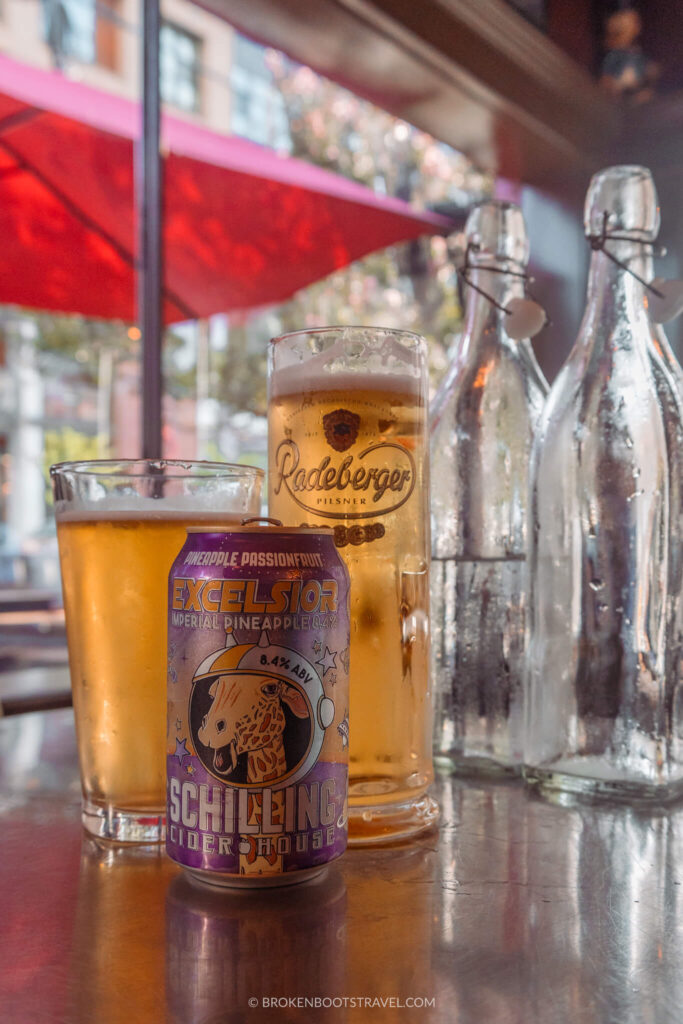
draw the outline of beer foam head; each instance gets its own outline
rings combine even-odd
[[[259,513],[261,485],[264,477],[263,470],[252,466],[205,462],[183,462],[171,460],[96,460],[57,464],[51,467],[56,516],[59,520],[91,518],[102,520],[119,518],[132,519],[223,519],[227,516],[231,521]]]
[[[226,498],[216,494],[190,495],[176,495],[170,501],[123,494],[110,496],[100,499],[76,498],[72,500],[55,502],[55,515],[60,522],[94,520],[156,520],[178,520],[210,523],[224,526],[229,523],[240,523],[243,518],[258,513],[259,509],[247,508],[236,510]]]
[[[269,397],[316,391],[350,391],[368,389],[406,393],[419,393],[423,386],[426,344],[419,335],[382,328],[340,327],[290,334],[274,340],[270,354]]]

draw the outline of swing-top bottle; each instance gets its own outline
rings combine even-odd
[[[530,633],[525,752],[527,779],[545,789],[650,799],[667,798],[681,788],[683,768],[675,741],[680,716],[676,666],[671,655],[678,627],[681,576],[680,399],[675,381],[648,316],[646,282],[651,272],[651,250],[660,222],[654,183],[647,169],[628,166],[610,168],[593,177],[586,200],[585,227],[593,248],[586,311],[575,346],[551,389],[533,456]]]
[[[509,303],[524,298],[528,244],[522,212],[514,204],[490,200],[474,208],[466,224],[467,245],[465,327],[447,374],[433,404],[430,445],[431,459],[432,564],[431,569],[432,672],[435,702],[435,763],[444,770],[489,773],[520,771],[522,761],[522,697],[527,580],[527,503],[529,462],[533,436],[548,388],[528,339],[515,340],[507,333]]]

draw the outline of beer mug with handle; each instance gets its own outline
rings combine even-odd
[[[350,655],[349,784],[349,842],[358,844],[392,840],[416,834],[435,823],[439,810],[427,791],[432,778],[431,739],[431,706],[428,677],[429,612],[429,557],[426,342],[419,335],[381,328],[329,327],[286,335],[271,342],[269,358],[269,512],[289,525],[312,524],[331,525],[351,578],[351,632]]]

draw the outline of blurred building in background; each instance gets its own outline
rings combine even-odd
[[[162,100],[169,112],[220,135],[239,135],[286,156],[293,155],[365,184],[378,193],[458,214],[473,200],[489,193],[493,182],[456,151],[277,52],[256,44],[191,0],[163,0],[160,44]],[[56,460],[103,457],[137,457],[140,449],[141,336],[137,325],[0,305],[0,584],[6,607],[18,607],[29,591],[58,600],[59,574],[47,469]],[[221,315],[169,327],[164,349],[163,454],[168,457],[236,460],[266,465],[266,351],[268,339],[284,330],[316,324],[372,322],[421,331],[431,340],[433,380],[438,379],[461,322],[455,275],[442,237],[398,246],[371,255],[296,294],[286,305],[240,316]],[[54,71],[73,80],[134,102],[140,95],[140,5],[138,0],[2,0],[0,7],[0,53],[25,65]]]
[[[265,161],[303,160],[349,178],[384,196],[446,213],[457,228],[472,202],[491,194],[521,202],[529,230],[534,294],[547,308],[553,324],[539,336],[536,351],[550,380],[569,351],[583,308],[587,255],[580,210],[589,174],[611,162],[646,162],[654,169],[663,209],[662,241],[671,251],[657,273],[679,278],[682,217],[678,194],[682,160],[683,65],[678,61],[683,25],[664,0],[637,5],[643,30],[635,45],[658,75],[650,100],[604,88],[605,68],[613,62],[606,28],[621,4],[613,0],[424,0],[420,5],[328,0],[303,5],[267,0],[162,0],[161,89],[165,109],[187,132],[221,141],[237,135],[266,150]],[[5,270],[15,267],[13,253],[28,259],[20,271],[3,275],[6,305],[0,305],[0,635],[30,627],[32,608],[58,602],[58,574],[47,468],[56,460],[99,457],[136,457],[141,451],[141,333],[136,323],[92,318],[76,315],[24,308],[8,294],[48,261],[31,259],[31,233],[17,216],[19,251],[5,243]],[[169,457],[238,460],[265,464],[267,339],[283,331],[323,324],[380,324],[419,331],[429,340],[432,381],[436,386],[462,324],[456,276],[444,237],[434,236],[380,250],[319,279],[281,304],[238,314],[223,309],[208,319],[172,323],[166,331],[163,358],[163,453]],[[73,98],[79,84],[116,98],[119,107],[140,102],[140,0],[0,0],[0,69],[10,61],[45,82],[57,83]],[[0,118],[0,206],[7,212],[15,167],[1,150],[8,117]],[[68,256],[90,250],[64,247],[64,260],[50,265],[72,284],[85,269],[74,272]],[[36,89],[20,111],[24,130],[42,105]],[[291,240],[282,234],[281,263],[293,265]],[[254,183],[254,210],[273,212]],[[69,167],[91,159],[85,146],[82,156],[70,150]],[[84,169],[84,180],[100,182],[95,161]],[[678,352],[683,346],[676,325],[668,334]],[[11,111],[13,94],[4,89],[5,110]],[[38,216],[30,228],[39,236],[43,224]],[[38,648],[35,634],[24,647]]]

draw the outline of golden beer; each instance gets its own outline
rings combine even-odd
[[[316,332],[315,352],[299,366],[278,366],[279,346],[300,345],[305,333],[279,339],[272,345],[269,414],[269,512],[285,522],[331,525],[351,578],[349,838],[357,843],[411,834],[431,824],[436,815],[434,803],[425,794],[432,777],[430,696],[428,686],[428,536],[426,444],[426,391],[424,373],[409,373],[422,353],[417,336],[386,332],[371,332],[390,351],[374,371],[350,372],[342,367],[326,375],[323,360],[339,364],[338,339],[330,338],[332,353],[317,341],[328,332]],[[385,370],[408,337],[407,368],[399,362],[394,373]],[[358,332],[345,329],[342,348],[358,343]]]
[[[258,485],[253,493],[237,502],[244,507],[232,511],[191,509],[201,502],[186,495],[175,510],[171,501],[132,496],[84,510],[84,502],[57,501],[57,526],[73,696],[84,802],[83,823],[90,832],[114,839],[138,841],[162,839],[165,791],[168,571],[185,540],[187,526],[228,525],[259,511]],[[251,467],[234,467],[257,475]]]

